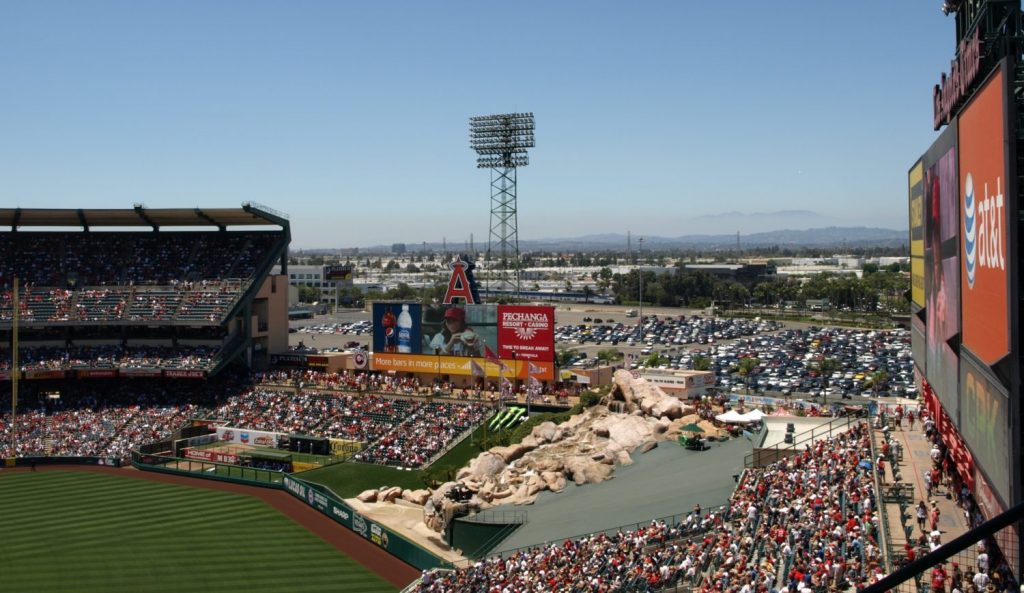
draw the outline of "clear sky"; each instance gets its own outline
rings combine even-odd
[[[746,229],[697,228],[688,221],[699,215],[811,210],[838,224],[906,228],[908,167],[933,142],[931,90],[954,54],[954,19],[941,14],[939,0],[787,0],[779,2],[565,2],[176,1],[74,2],[12,1],[0,3],[0,201],[6,207],[126,208],[139,201],[150,207],[233,207],[251,199],[290,214],[295,248],[340,247],[427,241],[486,241],[490,213],[488,171],[475,169],[475,155],[468,146],[468,116],[515,111],[535,112],[537,145],[519,176],[519,234],[521,239],[619,233],[671,236]]]

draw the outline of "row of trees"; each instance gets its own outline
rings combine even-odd
[[[643,271],[643,303],[665,306],[705,307],[713,302],[764,307],[771,307],[790,301],[803,302],[809,299],[827,299],[833,308],[867,311],[882,309],[906,312],[909,306],[904,296],[909,287],[909,277],[897,268],[866,270],[863,277],[823,273],[802,280],[786,277],[761,281],[749,286],[733,281],[720,279],[701,271],[696,271],[661,274]],[[608,289],[620,304],[636,303],[639,297],[640,271],[634,270],[626,274],[612,274],[608,280]],[[606,275],[597,274],[599,289]]]

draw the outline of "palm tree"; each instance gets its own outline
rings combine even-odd
[[[889,375],[887,371],[883,369],[879,369],[871,374],[870,376],[872,384],[872,390],[876,399],[880,385],[888,379]]]
[[[759,359],[755,357],[750,357],[741,359],[738,364],[737,371],[744,379],[746,393],[749,393],[749,377],[752,372],[760,363]]]
[[[711,361],[709,357],[697,355],[692,358],[691,362],[691,366],[693,370],[702,371],[706,371],[710,369]]]
[[[555,354],[556,364],[559,368],[564,368],[572,364],[575,359],[576,353],[575,349],[558,349]]]
[[[616,349],[605,349],[597,352],[596,356],[601,364],[609,364],[623,359],[623,353]]]
[[[834,358],[826,358],[813,365],[813,369],[817,371],[822,378],[822,391],[823,403],[827,403],[827,392],[831,375],[842,368],[842,364]]]

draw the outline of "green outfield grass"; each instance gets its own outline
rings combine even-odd
[[[116,476],[69,471],[0,474],[0,500],[3,506],[0,531],[0,592],[180,592],[184,591],[305,592],[393,592],[397,589],[261,501],[253,497]]]

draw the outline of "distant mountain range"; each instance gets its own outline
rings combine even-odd
[[[850,227],[829,226],[802,230],[775,230],[738,235],[740,248],[766,247],[821,248],[886,247],[896,248],[908,244],[908,231],[869,227]],[[627,235],[609,233],[566,238],[519,239],[520,251],[625,251],[627,247]],[[738,236],[734,234],[691,234],[674,237],[643,235],[643,249],[662,250],[726,250],[735,249]],[[406,243],[407,252],[415,252],[424,249],[437,252],[445,248],[440,242]],[[358,248],[361,253],[390,253],[393,247],[389,244]],[[293,249],[307,253],[331,253],[351,251],[347,249]],[[639,235],[633,234],[630,240],[632,250],[639,250]],[[464,247],[453,242],[446,245],[449,252],[457,252]],[[477,249],[485,249],[487,244],[477,243]]]
[[[745,213],[737,211],[702,215],[689,218],[686,224],[707,234],[733,234],[738,231],[747,234],[770,232],[780,229],[815,229],[842,225],[844,221],[839,218],[823,215],[811,210],[783,210],[779,211]]]
[[[734,249],[739,239],[740,248],[761,247],[898,247],[907,243],[908,231],[865,227],[831,227],[800,230],[777,230],[747,234],[685,235],[677,237],[644,236],[643,245],[645,249],[661,250],[680,249]],[[628,237],[618,234],[598,234],[572,238],[556,238],[519,241],[521,250],[610,250],[625,251]],[[631,248],[636,251],[639,246],[637,235],[631,237]]]

